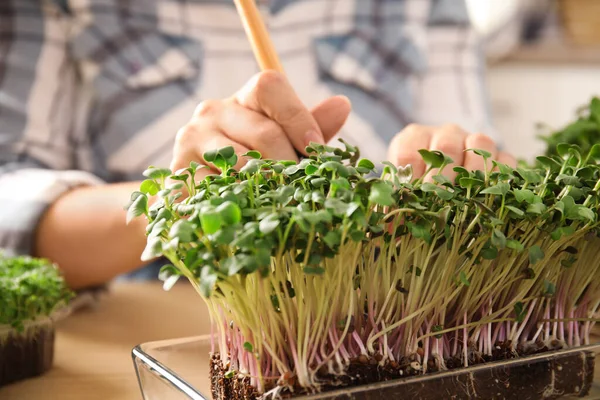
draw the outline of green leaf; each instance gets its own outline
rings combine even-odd
[[[391,185],[386,182],[377,182],[372,185],[371,190],[369,197],[369,202],[380,205],[386,206],[390,206],[395,203],[392,195],[394,190]]]
[[[146,246],[141,256],[141,261],[150,261],[162,255],[162,243],[160,237],[152,237],[147,240]]]
[[[428,168],[439,168],[443,165],[444,161],[444,156],[441,152],[437,151],[432,151],[424,149],[420,149],[419,152],[421,156]]]
[[[452,184],[452,182],[447,177],[443,175],[437,174],[432,177],[433,179],[437,184],[451,186]]]
[[[173,275],[177,275],[180,273],[179,272],[176,267],[170,264],[169,264],[162,266],[160,270],[159,269],[158,279],[162,281],[164,281]]]
[[[175,222],[172,226],[169,232],[169,237],[179,239],[179,242],[184,243],[188,243],[193,241],[194,237],[194,229],[191,223],[184,219],[180,219]]]
[[[218,154],[218,149],[214,149],[208,151],[203,154],[203,157],[206,162],[214,162]]]
[[[596,218],[596,214],[590,209],[582,205],[577,207],[577,215],[581,218],[579,219],[586,220],[592,222],[594,222]]]
[[[254,159],[261,159],[262,157],[261,153],[255,150],[252,150],[247,152],[242,156]]]
[[[420,189],[424,192],[435,192],[438,188],[438,186],[430,183],[423,183],[420,187]]]
[[[140,186],[140,192],[151,195],[152,196],[156,195],[160,189],[160,185],[156,182],[154,180],[148,179],[142,182]]]
[[[162,179],[167,177],[171,175],[171,171],[172,170],[163,168],[149,167],[148,169],[143,172],[143,175],[148,178],[155,180]]]
[[[225,379],[231,379],[236,375],[236,371],[232,370],[228,370],[224,375]]]
[[[534,201],[534,194],[531,190],[527,189],[515,189],[513,192],[516,200],[520,203],[523,202],[529,203],[533,203]]]
[[[549,281],[545,280],[543,283],[542,295],[545,297],[551,297],[555,296],[556,288],[555,284]]]
[[[470,151],[484,158],[484,159],[488,159],[492,157],[492,155],[490,152],[480,149],[467,149],[464,151]]]
[[[464,271],[461,271],[459,275],[460,282],[464,285],[468,287],[470,286],[470,283]]]
[[[532,266],[538,262],[543,259],[545,255],[543,251],[538,245],[535,245],[530,248],[529,249],[529,262]]]
[[[148,199],[146,194],[140,193],[130,206],[129,206],[126,218],[126,223],[130,223],[133,219],[142,215],[148,215]]]
[[[465,189],[480,186],[484,184],[484,181],[475,178],[467,177],[463,177],[459,179],[459,185]]]
[[[336,198],[327,198],[325,201],[325,207],[328,209],[332,210],[335,215],[341,216],[345,215],[348,209],[348,204]]]
[[[491,242],[495,247],[499,249],[503,249],[507,244],[507,240],[504,234],[504,233],[497,229],[494,229],[492,233]]]
[[[330,231],[324,236],[323,240],[329,247],[334,248],[340,245],[341,243],[341,233],[337,231]]]
[[[526,181],[531,184],[535,184],[540,183],[543,181],[543,177],[536,172],[532,170],[521,168],[517,168],[517,173]]]
[[[176,284],[180,277],[180,275],[170,275],[165,281],[164,279],[163,288],[164,291],[168,291]]]
[[[502,182],[490,187],[489,187],[485,189],[480,192],[482,194],[490,194],[502,196],[505,196],[508,191],[509,191],[510,187],[507,183]]]
[[[552,172],[556,172],[560,170],[561,166],[561,164],[552,158],[551,157],[543,156],[539,156],[535,159],[541,164]],[[600,146],[599,149],[600,151]]]
[[[350,238],[355,242],[361,242],[365,237],[365,232],[364,232],[360,230],[354,230],[350,232]]]
[[[588,158],[589,158],[597,162],[600,161],[600,145],[599,143],[595,143],[591,148],[588,154]],[[600,124],[600,113],[598,113],[596,119],[597,117],[598,124]]]
[[[523,244],[516,240],[512,239],[508,239],[506,242],[506,247],[515,251],[520,252],[524,250],[524,248]]]
[[[273,232],[280,224],[279,216],[276,214],[271,214],[259,222],[259,231],[265,235],[267,235]]]
[[[368,171],[366,172],[373,170],[375,167],[374,163],[372,161],[363,158],[358,161],[357,166],[358,168],[362,168],[366,170]]]
[[[600,124],[600,98],[596,97],[594,97],[591,102],[590,105],[590,111],[591,117],[595,120],[597,124]]]
[[[518,217],[522,217],[525,215],[524,211],[513,206],[507,205],[504,207],[513,213]]]
[[[564,174],[560,174],[556,179],[556,180],[564,185],[568,185],[579,186],[581,185],[580,180],[578,177]]]
[[[423,220],[420,220],[415,223],[411,222],[407,222],[406,225],[409,230],[414,237],[425,240],[428,244],[431,240],[431,224]]]
[[[318,167],[315,165],[310,164],[305,167],[305,174],[308,175],[313,175],[318,171]]]
[[[399,168],[388,161],[384,161],[381,163],[385,166],[384,169],[384,174],[387,170],[387,173],[395,174],[399,172]]]
[[[293,165],[284,169],[283,173],[287,175],[293,175],[297,173],[300,169],[297,165]]]
[[[488,248],[482,249],[480,253],[483,259],[490,260],[497,258],[498,254],[498,249],[494,247],[490,247]]]
[[[211,296],[217,281],[217,274],[208,266],[204,266],[201,271],[201,274],[199,284],[200,291],[201,295],[208,299]]]
[[[238,204],[231,201],[226,201],[220,205],[216,208],[216,212],[219,213],[221,219],[225,224],[229,225],[233,225],[241,222],[242,218],[242,214],[241,209]]]
[[[454,199],[454,193],[451,192],[442,188],[438,188],[436,191],[436,195],[441,199],[447,201],[452,199],[453,197]]]
[[[217,232],[222,226],[223,222],[219,213],[215,210],[207,210],[200,213],[200,221],[202,229],[205,234],[213,234]]]
[[[244,254],[239,254],[230,257],[220,262],[220,270],[228,276],[234,276],[247,267],[251,270],[256,270],[257,265],[251,265],[255,262],[251,256]]]
[[[527,315],[527,311],[524,306],[522,302],[518,302],[514,305],[514,309],[516,316],[516,318],[517,322],[522,323]]]
[[[244,166],[240,169],[240,173],[242,173],[252,175],[258,172],[265,163],[263,160],[256,159],[252,159],[247,162],[245,166]]]
[[[253,352],[253,345],[249,342],[245,342],[243,345],[244,350],[251,353]]]
[[[414,274],[416,277],[420,277],[422,273],[422,271],[419,267],[411,266],[406,273],[411,274],[414,272]]]
[[[547,207],[542,203],[535,203],[533,204],[529,204],[526,210],[527,213],[531,214],[540,215],[546,211]]]
[[[235,154],[235,151],[233,146],[227,146],[218,150],[218,154],[222,156],[224,159],[228,159],[232,158]]]

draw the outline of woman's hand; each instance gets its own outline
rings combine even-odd
[[[340,130],[349,115],[351,107],[348,99],[342,96],[330,97],[310,111],[305,107],[285,77],[277,72],[267,71],[254,76],[243,88],[230,98],[221,100],[206,100],[198,106],[190,122],[181,129],[177,135],[171,167],[173,171],[188,167],[191,161],[204,163],[202,155],[207,151],[227,146],[233,146],[238,157],[250,150],[257,150],[267,159],[298,160],[297,151],[305,155],[305,147],[311,142],[326,143]],[[237,168],[241,167],[247,161],[240,156]]]
[[[396,165],[403,166],[410,164],[413,169],[413,177],[421,177],[427,169],[418,151],[419,149],[437,150],[442,152],[453,159],[455,163],[445,168],[443,174],[451,180],[456,174],[451,168],[457,165],[463,166],[469,170],[484,170],[483,158],[471,152],[465,152],[466,149],[480,149],[490,152],[493,160],[516,167],[516,160],[512,155],[498,150],[493,140],[484,134],[469,134],[456,125],[446,125],[441,127],[425,126],[413,124],[408,126],[398,134],[391,142],[388,153],[388,159]],[[436,172],[432,170],[426,180],[430,180]],[[487,168],[492,167],[488,164]]]

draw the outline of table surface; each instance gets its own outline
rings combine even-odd
[[[5,400],[81,400],[117,400],[142,399],[131,359],[131,349],[136,345],[145,342],[206,334],[210,332],[209,320],[206,308],[189,285],[177,285],[169,292],[164,292],[159,283],[120,283],[114,285],[96,307],[79,311],[58,323],[54,368],[43,376],[20,382],[0,389],[0,399]],[[596,380],[600,379],[600,359],[596,364]]]

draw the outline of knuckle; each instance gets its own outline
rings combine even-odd
[[[281,128],[277,124],[270,120],[266,120],[257,124],[253,128],[254,132],[259,142],[264,143],[271,143],[276,142],[282,138],[283,132]]]
[[[496,147],[495,143],[489,136],[479,133],[478,134],[474,134],[469,137],[468,141],[471,147],[477,148],[488,149],[493,149]]]
[[[454,155],[459,154],[464,150],[464,146],[463,141],[459,141],[456,136],[443,135],[438,138],[435,148],[443,153],[450,154]]]
[[[214,114],[220,107],[221,103],[219,100],[207,99],[209,100],[202,101],[196,108],[194,112],[194,116],[199,117],[210,115]]]
[[[302,120],[309,115],[308,111],[299,107],[287,107],[279,111],[277,118],[279,121],[283,121],[287,123],[293,124],[295,122],[299,122],[299,120]]]
[[[196,134],[196,130],[195,129],[192,125],[188,124],[178,130],[178,131],[175,138],[175,143],[178,145],[185,145],[189,143]]]
[[[404,135],[410,135],[415,134],[419,132],[423,129],[423,126],[415,123],[411,123],[406,126],[405,127],[396,137],[397,138]]]
[[[455,124],[449,123],[451,124],[446,124],[442,126],[441,131],[456,134],[464,135],[466,134],[464,130],[459,126]]]
[[[284,83],[284,78],[282,74],[276,71],[268,70],[258,74],[256,80],[256,90],[260,93],[266,90],[271,90],[274,86],[278,86]]]

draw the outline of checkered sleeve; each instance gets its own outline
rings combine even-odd
[[[431,0],[427,18],[427,25],[424,43],[424,50],[427,61],[426,71],[420,78],[418,87],[417,118],[419,123],[434,125],[454,123],[471,132],[485,133],[493,138],[501,145],[501,141],[494,129],[491,119],[488,95],[485,82],[485,61],[479,38],[470,22],[466,2],[462,0]]]
[[[36,226],[48,206],[64,193],[75,186],[102,183],[98,178],[86,172],[72,170],[74,146],[70,137],[75,100],[76,75],[67,53],[66,27],[59,7],[52,7],[52,3],[35,0],[3,0],[0,4],[0,247],[10,254],[31,254]]]

